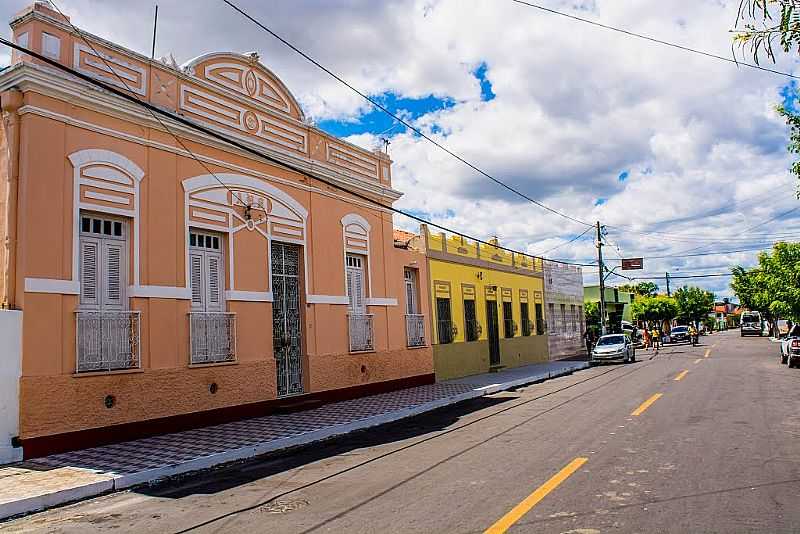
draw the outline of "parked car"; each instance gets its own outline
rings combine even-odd
[[[800,364],[800,324],[795,324],[785,338],[781,340],[780,346],[781,364],[788,364],[790,368]]]
[[[691,341],[688,330],[688,326],[683,325],[674,327],[670,330],[669,338],[671,343],[689,342]]]
[[[741,317],[740,330],[740,334],[742,337],[746,335],[754,335],[763,336],[763,329],[761,316],[759,312],[749,311],[751,312],[744,312]]]
[[[635,348],[629,336],[625,334],[608,334],[600,337],[598,341],[590,355],[590,363],[596,363],[608,361],[620,361],[626,363],[635,362]]]

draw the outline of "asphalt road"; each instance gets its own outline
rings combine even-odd
[[[638,351],[638,363],[595,367],[566,377],[477,400],[289,454],[258,459],[149,488],[109,495],[2,524],[0,530],[15,532],[259,532],[282,533],[339,532],[542,532],[588,534],[598,532],[800,532],[800,370],[779,365],[778,346],[764,338],[740,338],[736,331],[701,338],[701,346],[667,347],[654,357],[650,351]]]

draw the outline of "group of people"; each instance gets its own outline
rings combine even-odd
[[[650,328],[645,328],[641,329],[643,346],[646,349],[652,347],[655,351],[663,347],[664,339],[664,334],[660,327],[654,326]],[[588,328],[583,335],[586,344],[587,352],[591,353],[592,349],[599,338],[598,332],[594,329]],[[693,345],[697,343],[699,338],[699,332],[693,324],[688,327],[688,333]]]

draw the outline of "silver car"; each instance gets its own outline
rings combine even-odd
[[[600,337],[590,356],[590,363],[596,363],[608,361],[619,361],[627,363],[635,361],[635,349],[629,337],[624,334],[608,334]]]

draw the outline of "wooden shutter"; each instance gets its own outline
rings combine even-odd
[[[346,271],[347,279],[347,288],[349,309],[353,313],[361,314],[365,313],[364,290],[363,269],[356,267],[347,267]]]
[[[208,292],[207,307],[207,311],[222,311],[223,307],[222,287],[223,287],[222,273],[221,256],[211,253],[206,253],[207,267],[206,271],[207,279],[206,283]]]
[[[98,309],[100,304],[99,293],[99,279],[98,275],[99,265],[99,240],[82,237],[80,241],[80,303],[82,307],[90,308],[94,307]]]
[[[203,272],[203,267],[204,259],[202,254],[191,253],[190,256],[190,278],[192,294],[192,300],[191,305],[193,310],[198,311],[205,311],[205,286]]]
[[[106,309],[117,309],[121,310],[125,308],[126,278],[124,257],[125,257],[125,241],[116,241],[104,240],[103,245],[103,270],[102,274],[103,288],[103,297],[102,306]]]

